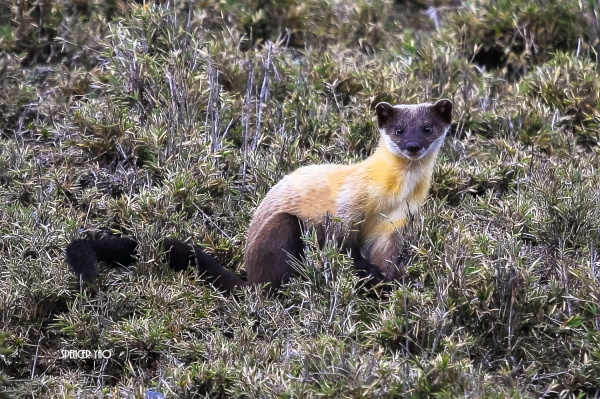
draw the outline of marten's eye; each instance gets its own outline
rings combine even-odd
[[[432,132],[432,128],[428,126],[424,127],[424,132],[426,133],[430,133]]]
[[[400,135],[403,134],[403,130],[401,129],[396,129],[395,133],[396,135]]]

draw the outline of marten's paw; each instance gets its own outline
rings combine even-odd
[[[365,259],[361,259],[356,261],[355,262],[355,267],[360,278],[365,279],[367,288],[371,288],[380,285],[384,286],[384,291],[389,284],[382,284],[387,282],[386,278],[378,266],[372,264]]]

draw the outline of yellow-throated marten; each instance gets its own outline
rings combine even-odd
[[[192,246],[173,239],[164,239],[163,244],[173,270],[184,270],[191,264],[196,264],[207,279],[219,289],[230,293],[237,286],[265,283],[277,288],[295,274],[295,270],[289,263],[289,256],[300,258],[303,252],[301,221],[315,228],[321,236],[324,231],[324,215],[330,214],[355,227],[343,241],[343,249],[349,251],[361,276],[370,277],[372,283],[392,280],[396,275],[396,261],[399,254],[397,230],[405,225],[409,214],[414,214],[427,195],[436,157],[451,123],[452,103],[444,98],[433,104],[395,105],[380,103],[375,107],[381,140],[374,154],[362,162],[350,165],[325,164],[302,167],[284,178],[270,190],[255,212],[249,228],[245,253],[246,281],[225,269],[198,246]],[[133,263],[138,242],[130,238],[117,237],[101,240],[75,240],[66,248],[67,263],[85,280],[92,280],[97,274],[96,263],[100,261],[125,265]]]

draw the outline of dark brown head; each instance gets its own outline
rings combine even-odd
[[[378,127],[387,148],[396,155],[412,160],[418,160],[440,148],[451,123],[452,117],[452,102],[446,99],[440,99],[435,104],[427,103],[408,105],[399,105],[393,106],[385,102],[379,103],[375,108],[378,121]]]

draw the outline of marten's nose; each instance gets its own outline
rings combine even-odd
[[[416,153],[421,151],[422,150],[422,146],[419,143],[415,142],[411,142],[407,143],[407,151],[411,153]]]

